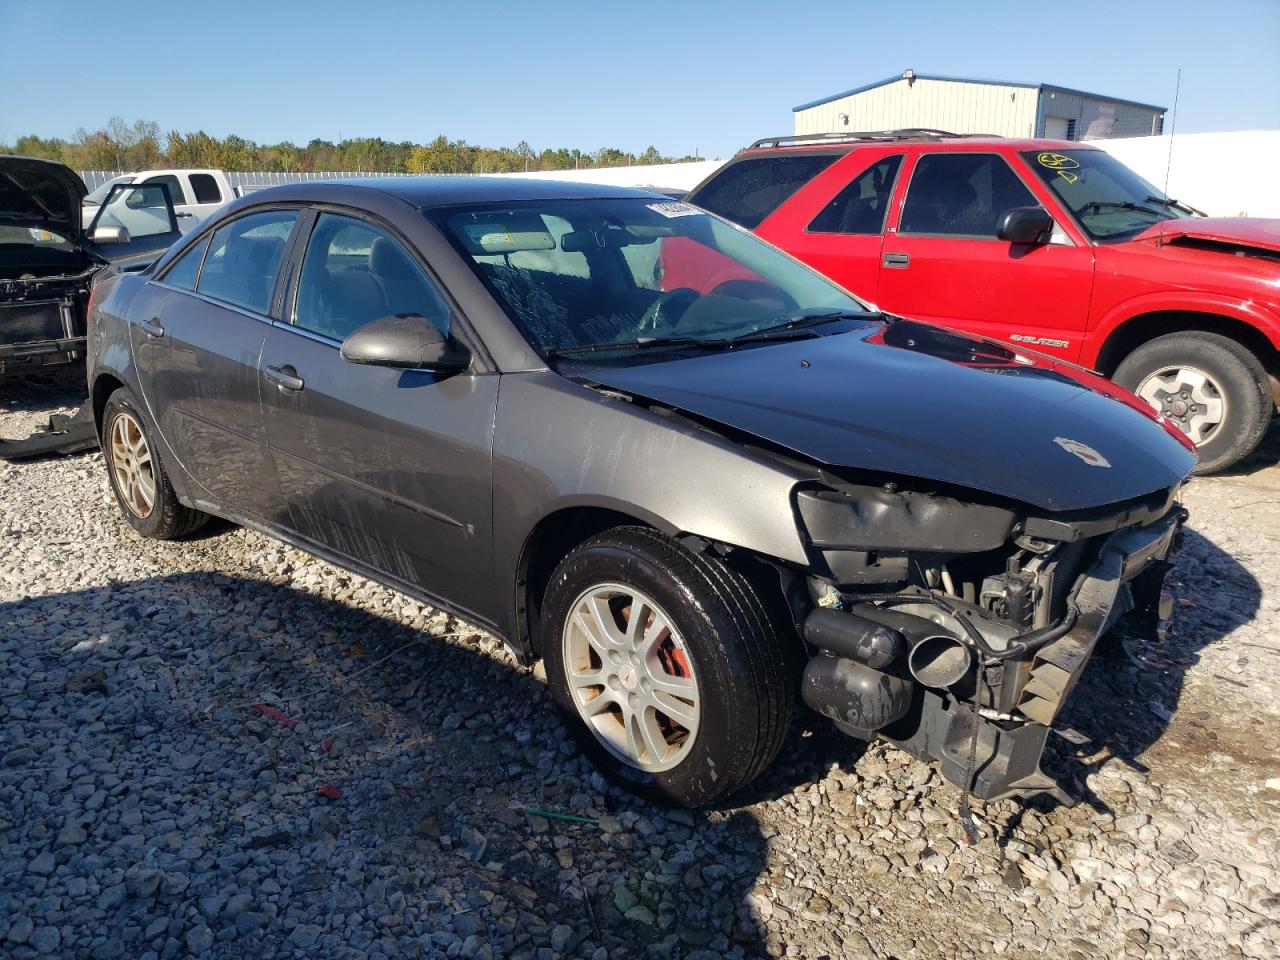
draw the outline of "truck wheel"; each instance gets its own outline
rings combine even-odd
[[[1165,335],[1141,345],[1121,362],[1112,379],[1138,395],[1167,417],[1195,442],[1199,459],[1195,472],[1200,475],[1226,469],[1253,451],[1264,434],[1274,412],[1267,373],[1256,356],[1236,341],[1214,333],[1191,331]]]
[[[585,754],[602,773],[636,793],[654,800],[692,808],[718,802],[762,773],[777,754],[792,717],[798,685],[797,644],[783,634],[748,581],[720,559],[688,551],[652,530],[623,526],[598,535],[577,546],[556,568],[544,599],[539,637],[551,693]]]
[[[112,489],[127,521],[140,535],[155,539],[173,539],[193,532],[207,521],[208,515],[185,506],[178,501],[147,430],[146,423],[131,392],[123,386],[111,394],[104,409],[102,443],[103,455]]]

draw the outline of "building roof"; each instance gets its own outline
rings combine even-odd
[[[1019,87],[1054,92],[1062,92],[1098,100],[1135,106],[1167,113],[1167,107],[1127,99],[1098,94],[1054,84],[999,80],[994,79],[913,73],[914,79]],[[904,74],[900,74],[855,88],[837,93],[793,107],[793,112],[797,112],[903,80],[909,78]]]

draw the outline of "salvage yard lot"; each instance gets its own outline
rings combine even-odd
[[[985,838],[969,849],[955,816],[960,794],[928,767],[883,744],[864,750],[823,723],[797,725],[778,764],[737,806],[693,813],[664,811],[604,785],[565,737],[536,671],[521,670],[497,641],[473,627],[250,531],[218,522],[185,543],[140,540],[113,506],[99,454],[0,467],[0,940],[6,956],[142,957],[215,956],[714,957],[1275,957],[1280,950],[1280,708],[1280,433],[1274,428],[1259,454],[1235,475],[1193,481],[1184,500],[1192,513],[1185,547],[1174,567],[1178,622],[1167,643],[1116,643],[1093,663],[1050,748],[1049,763],[1075,780],[1076,808],[1002,801],[979,809]],[[70,372],[36,381],[0,380],[0,431],[13,438],[78,401],[84,385]],[[543,816],[528,809],[586,817],[590,822]]]

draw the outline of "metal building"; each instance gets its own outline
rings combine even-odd
[[[1162,131],[1166,107],[1091,93],[1050,84],[990,80],[919,74],[909,68],[902,74],[794,107],[796,134],[924,128],[940,129],[960,133],[987,133],[1008,136],[1084,140],[1159,135]]]

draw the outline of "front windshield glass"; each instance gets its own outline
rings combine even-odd
[[[1025,151],[1023,155],[1031,169],[1049,186],[1088,234],[1099,241],[1116,241],[1130,238],[1159,221],[1193,216],[1193,209],[1170,198],[1103,150],[1083,149],[1066,152],[1044,151]]]
[[[83,203],[87,205],[101,205],[107,194],[113,185],[131,183],[136,178],[132,175],[127,175],[112,179],[87,194],[84,199]]]
[[[598,352],[598,359],[630,355],[644,348],[719,343],[768,330],[814,324],[833,314],[865,313],[865,307],[831,282],[745,231],[685,203],[642,198],[518,202],[438,209],[430,214],[534,346],[545,355]]]

